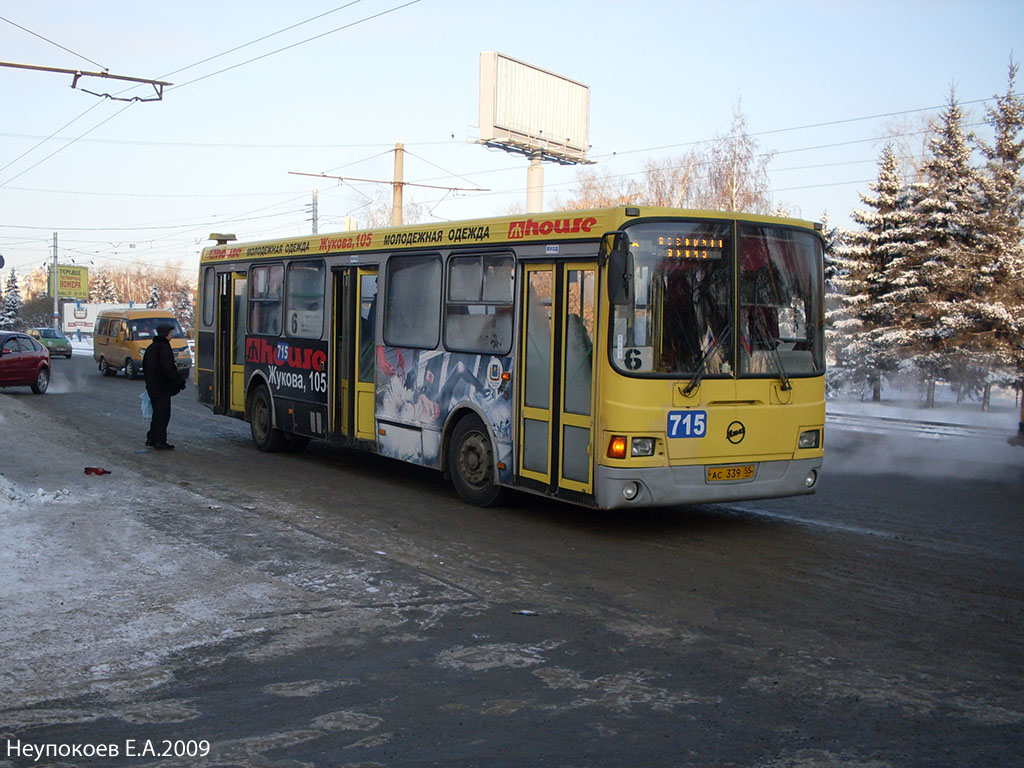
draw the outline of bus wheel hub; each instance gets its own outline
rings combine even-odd
[[[469,434],[462,443],[460,454],[460,467],[461,473],[466,480],[474,484],[480,484],[486,482],[488,473],[488,467],[486,458],[487,452],[487,446],[483,438],[478,434]]]

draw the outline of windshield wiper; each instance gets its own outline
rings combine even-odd
[[[715,337],[702,357],[697,366],[697,371],[685,388],[681,392],[684,397],[689,397],[702,381],[706,372],[706,367],[708,362],[716,350],[726,342],[731,332],[731,327],[727,325],[723,332],[719,336]]]
[[[786,372],[780,355],[778,351],[778,340],[768,331],[766,323],[762,315],[757,311],[754,326],[756,334],[756,340],[761,341],[765,343],[775,363],[780,383],[780,389],[783,391],[789,391],[792,387],[790,380]]]

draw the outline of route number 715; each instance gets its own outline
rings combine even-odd
[[[707,411],[669,411],[667,417],[667,434],[669,438],[700,438],[706,436],[707,426]]]

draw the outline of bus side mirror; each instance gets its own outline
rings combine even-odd
[[[632,255],[630,251],[628,234],[620,231],[606,233],[603,237],[601,244],[601,261],[607,264],[607,285],[609,302],[613,305],[626,305],[632,303],[633,297],[633,278],[634,268]]]

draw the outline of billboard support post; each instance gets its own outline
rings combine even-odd
[[[530,157],[530,164],[527,171],[527,193],[526,212],[530,213],[543,212],[544,169],[543,171],[541,152],[535,152]]]

